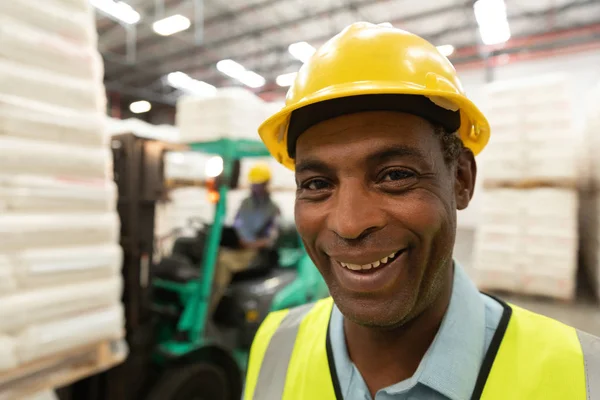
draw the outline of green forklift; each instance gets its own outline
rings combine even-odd
[[[269,312],[313,302],[328,295],[328,290],[318,271],[306,253],[294,225],[283,227],[276,249],[266,254],[260,254],[244,272],[235,275],[225,295],[212,316],[209,310],[215,268],[220,248],[228,245],[227,240],[233,228],[225,226],[226,204],[229,190],[237,185],[239,174],[239,159],[265,157],[270,154],[260,141],[223,139],[188,145],[192,150],[221,157],[223,162],[222,173],[215,179],[214,188],[218,193],[213,221],[196,223],[194,237],[183,237],[176,240],[170,255],[163,258],[153,266],[151,306],[156,319],[156,337],[158,342],[152,358],[158,369],[157,379],[146,398],[150,400],[239,400],[242,394],[243,384],[250,345],[259,326]]]

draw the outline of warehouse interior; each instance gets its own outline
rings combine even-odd
[[[299,71],[323,45],[353,23],[363,22],[401,29],[425,38],[453,64],[467,97],[483,111],[491,126],[490,142],[477,158],[478,173],[475,194],[468,208],[458,212],[453,256],[479,290],[600,337],[600,171],[598,131],[600,127],[600,0],[227,0],[21,0],[0,2],[0,400],[161,400],[236,400],[242,397],[252,340],[269,312],[310,304],[330,295],[297,230],[294,211],[297,189],[294,173],[269,153],[258,133],[259,125],[286,106],[286,96]],[[243,244],[236,224],[245,201],[256,186],[259,173],[278,212],[277,241],[250,254],[249,259],[224,272],[217,267]]]

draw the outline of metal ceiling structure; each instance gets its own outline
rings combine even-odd
[[[106,72],[105,81],[108,90],[172,105],[180,93],[167,85],[164,78],[170,72],[180,71],[218,87],[240,85],[237,81],[231,80],[216,69],[216,63],[223,59],[232,59],[266,78],[268,84],[254,91],[262,94],[273,92],[279,95],[285,93],[285,89],[274,85],[277,75],[298,70],[302,63],[289,55],[288,46],[294,42],[305,41],[317,47],[352,22],[365,21],[376,23],[389,22],[395,26],[421,35],[436,45],[452,44],[457,50],[450,58],[456,64],[479,62],[494,54],[542,50],[600,43],[600,0],[505,0],[512,37],[502,48],[487,48],[481,44],[471,0],[200,0],[126,0],[128,4],[141,14],[141,21],[135,25],[123,25],[101,13],[97,13],[100,52],[104,55]],[[151,27],[154,21],[175,14],[184,15],[192,21],[191,29],[169,36],[158,36]]]

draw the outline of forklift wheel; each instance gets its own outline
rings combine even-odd
[[[167,370],[152,389],[147,400],[233,400],[230,391],[225,372],[218,366],[205,363],[195,363],[181,366],[173,369]]]

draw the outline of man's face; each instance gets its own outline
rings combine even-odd
[[[402,325],[421,313],[437,299],[444,287],[449,285],[456,225],[456,210],[466,207],[472,195],[475,177],[475,164],[471,152],[464,151],[457,165],[453,166],[445,162],[441,141],[435,134],[431,124],[417,116],[390,112],[369,112],[343,116],[315,125],[299,137],[296,153],[296,177],[298,189],[295,207],[296,224],[308,252],[323,276],[336,303],[346,318],[364,326],[391,327]]]
[[[267,183],[262,183],[260,184],[252,184],[251,187],[251,191],[254,196],[259,197],[264,197],[267,192]]]

